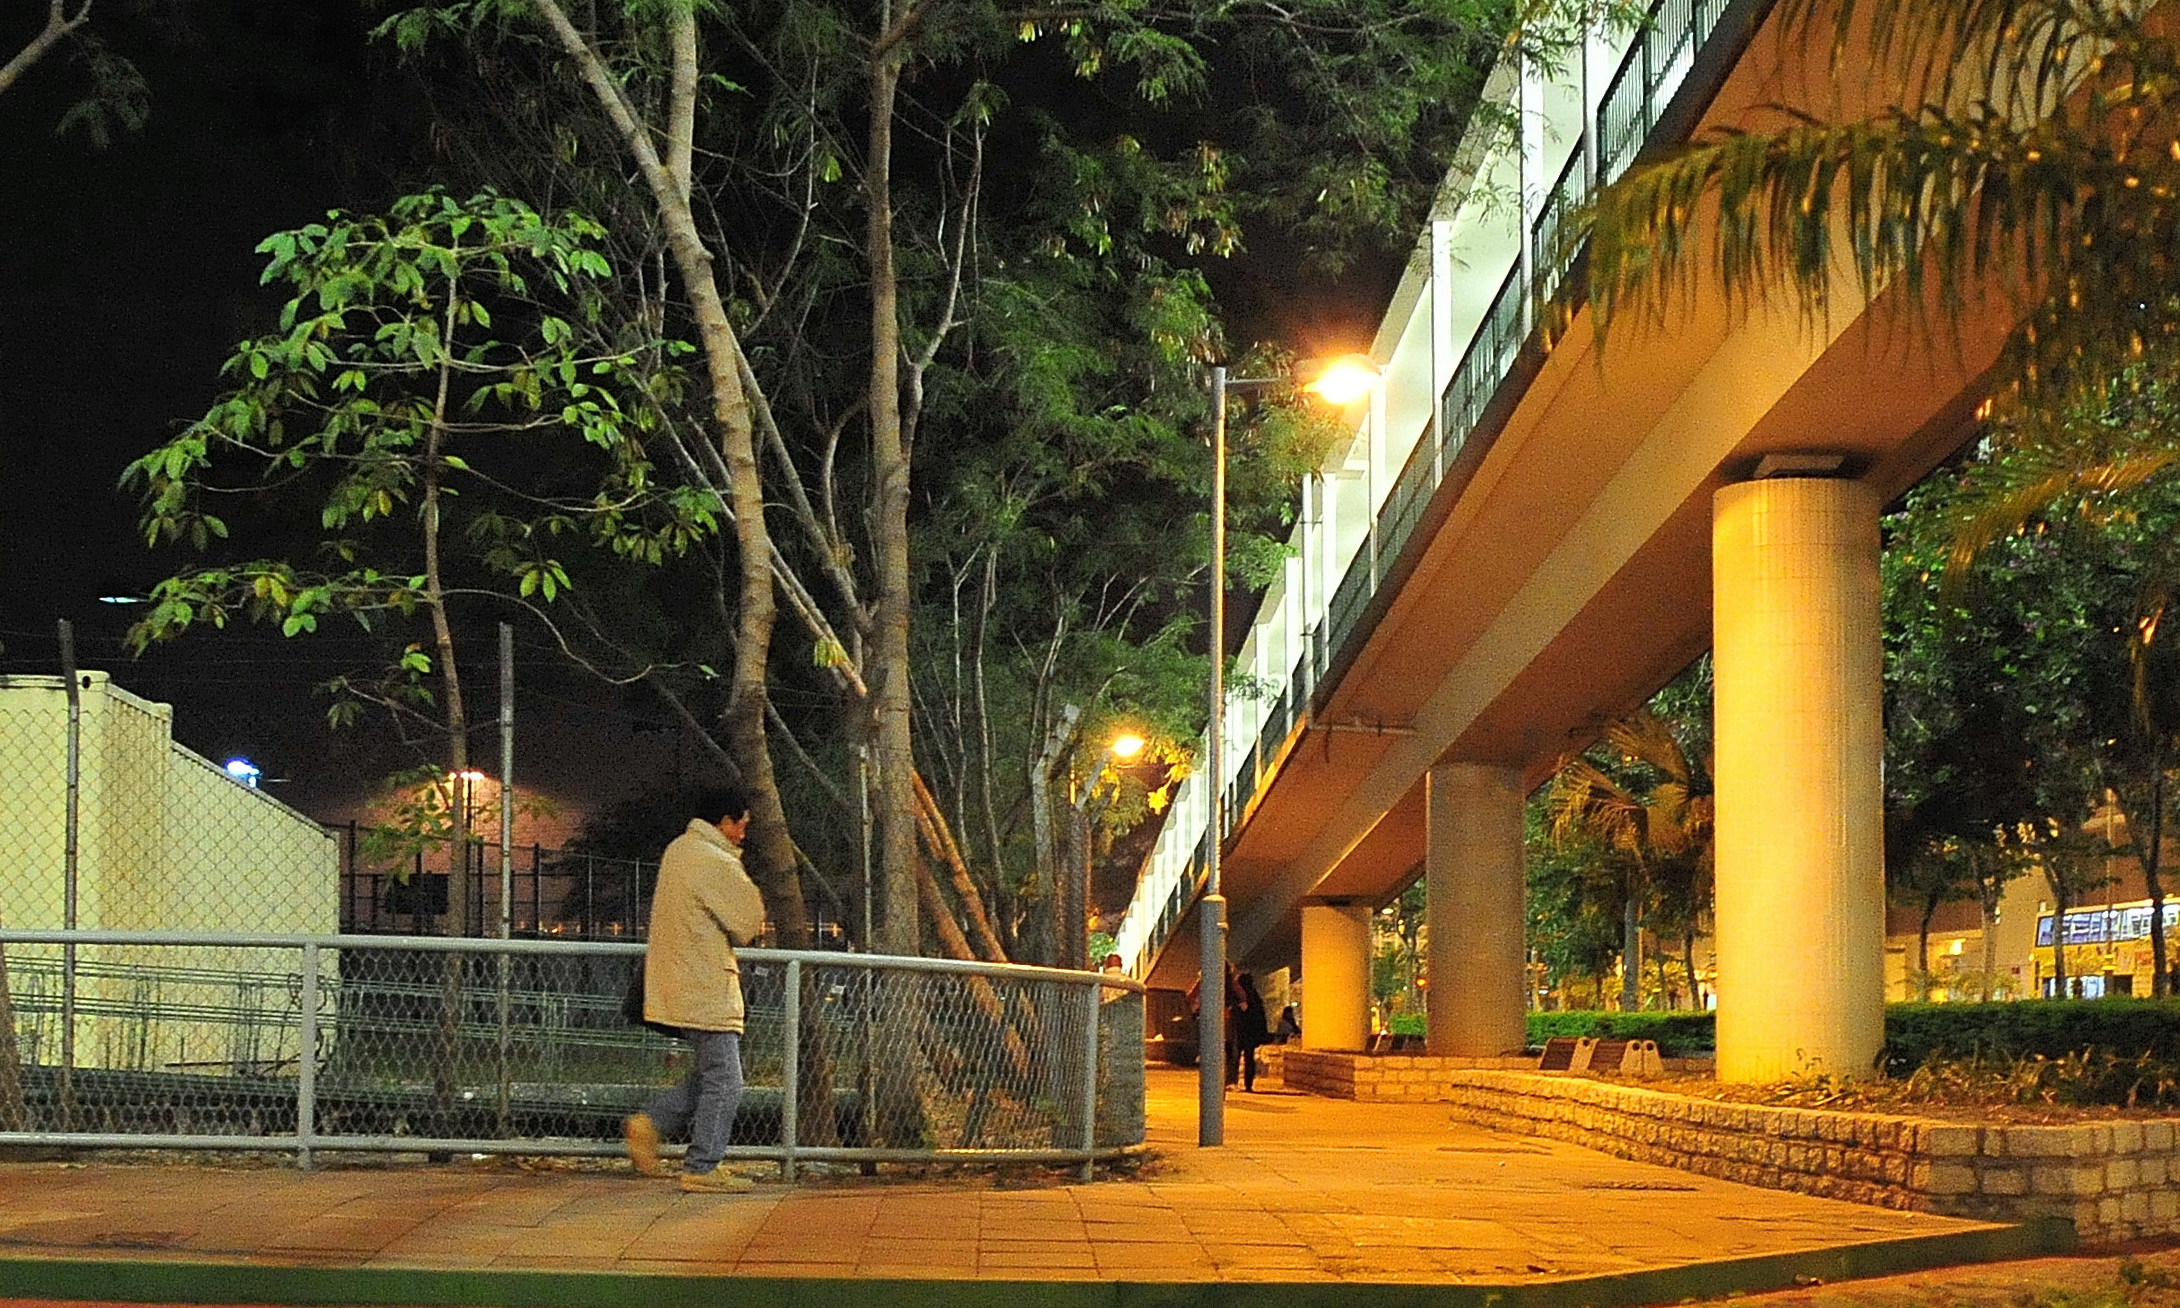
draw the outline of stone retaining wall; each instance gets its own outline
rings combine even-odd
[[[1265,1070],[1284,1077],[1286,1086],[1327,1097],[1374,1102],[1447,1102],[1455,1085],[1454,1074],[1477,1070],[1534,1071],[1538,1064],[1535,1056],[1484,1058],[1399,1054],[1364,1054],[1351,1051],[1313,1050],[1291,1045],[1267,1047],[1261,1054],[1277,1051],[1283,1058],[1279,1064],[1264,1063]],[[1711,1059],[1665,1058],[1662,1062],[1668,1071],[1710,1070]]]
[[[1482,1069],[1505,1070],[1534,1070],[1536,1058],[1464,1058],[1401,1054],[1368,1055],[1345,1051],[1314,1050],[1290,1045],[1279,1048],[1282,1058],[1279,1070],[1287,1087],[1331,1098],[1353,1099],[1368,1102],[1446,1102],[1453,1088],[1452,1072]]]
[[[1456,1060],[1426,1059],[1437,1067],[1375,1066],[1404,1060],[1289,1050],[1287,1084],[1298,1089],[1347,1084],[1353,1097],[1447,1103],[1457,1120],[1574,1143],[1612,1154],[1749,1184],[1883,1206],[1999,1221],[2071,1219],[2082,1241],[2095,1243],[2180,1234],[2180,1119],[2124,1120],[2060,1126],[1980,1125],[1890,1115],[1726,1103],[1584,1076],[1452,1066]]]

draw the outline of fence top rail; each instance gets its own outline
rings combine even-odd
[[[310,945],[323,949],[391,950],[431,953],[579,956],[639,956],[646,950],[643,942],[428,937],[297,933],[293,934],[106,930],[37,930],[0,928],[0,945],[85,945],[300,949]],[[1103,987],[1142,993],[1145,984],[1124,975],[1031,965],[831,951],[802,951],[752,947],[735,951],[744,963],[801,963],[844,967],[977,975]]]

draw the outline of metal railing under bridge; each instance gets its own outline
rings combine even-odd
[[[681,1042],[626,1023],[621,1011],[642,946],[633,943],[366,936],[0,930],[0,1046],[0,1145],[293,1151],[306,1165],[317,1151],[610,1155],[620,1152],[621,1121],[683,1072]],[[1142,990],[1124,977],[1049,968],[858,954],[747,949],[739,952],[748,1019],[742,1046],[747,1087],[728,1159],[776,1161],[788,1177],[803,1162],[1009,1161],[1090,1165],[1139,1145],[1143,1137]]]

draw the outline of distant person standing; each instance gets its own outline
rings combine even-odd
[[[1234,984],[1234,1006],[1230,1016],[1230,1040],[1236,1052],[1244,1092],[1252,1092],[1257,1071],[1257,1049],[1270,1040],[1267,1009],[1251,974],[1244,971],[1236,974]]]
[[[743,869],[741,847],[748,823],[748,803],[739,791],[723,791],[701,801],[700,813],[664,852],[652,901],[645,961],[644,1020],[676,1028],[692,1048],[688,1077],[624,1123],[624,1138],[631,1163],[642,1175],[662,1175],[658,1146],[662,1137],[689,1137],[680,1189],[701,1194],[753,1189],[749,1179],[719,1170],[745,1088],[739,1047],[746,1012],[734,946],[757,938],[765,919],[762,897]]]

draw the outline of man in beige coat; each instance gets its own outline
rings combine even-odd
[[[719,1171],[744,1089],[739,1048],[745,1009],[734,945],[756,939],[764,924],[763,900],[743,868],[740,851],[748,820],[748,803],[737,791],[713,798],[664,853],[652,901],[645,966],[645,1021],[677,1028],[691,1046],[690,1074],[625,1123],[624,1132],[630,1162],[644,1175],[662,1175],[658,1149],[660,1138],[687,1135],[690,1140],[680,1184],[685,1192],[728,1192],[752,1188],[747,1178]]]

